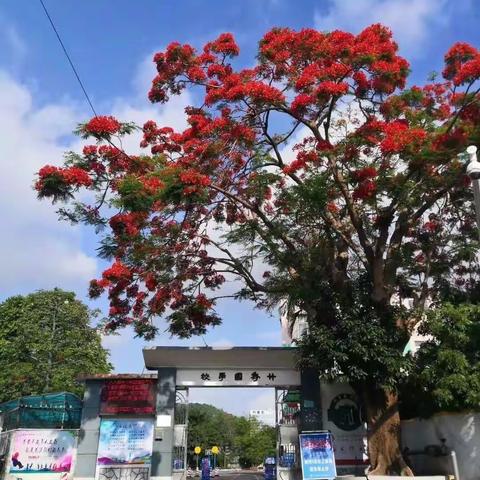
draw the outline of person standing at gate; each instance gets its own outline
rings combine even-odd
[[[201,479],[204,480],[210,480],[210,461],[208,457],[206,457],[202,459],[202,470]]]

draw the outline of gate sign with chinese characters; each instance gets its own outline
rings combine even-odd
[[[300,374],[297,370],[283,369],[248,369],[250,370],[240,369],[236,370],[230,368],[226,369],[181,369],[177,370],[176,384],[180,386],[191,387],[199,387],[203,386],[208,387],[232,387],[236,386],[265,387],[280,387],[285,386],[300,385]]]
[[[126,380],[113,380],[107,381],[102,389],[101,396],[101,401],[100,414],[111,414],[115,415],[124,414],[155,414],[156,409],[155,405],[156,395],[156,379],[128,379]]]
[[[333,479],[337,476],[332,438],[330,432],[317,432],[313,433],[299,434],[302,472],[303,480]]]

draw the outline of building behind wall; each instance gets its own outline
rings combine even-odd
[[[275,411],[272,409],[253,409],[249,411],[249,417],[256,419],[259,423],[271,426],[275,425]]]

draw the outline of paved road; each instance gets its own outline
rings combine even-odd
[[[264,476],[262,471],[246,470],[226,471],[220,470],[220,476],[211,477],[211,480],[264,480]],[[201,480],[201,476],[193,476],[191,477],[187,477],[188,480]]]
[[[215,477],[215,479],[224,480],[263,480],[263,472],[247,471],[238,471],[236,472],[221,472],[219,477]]]

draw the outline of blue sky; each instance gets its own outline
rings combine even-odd
[[[253,65],[258,38],[272,26],[311,27],[326,30],[339,28],[357,32],[368,24],[381,21],[391,27],[400,46],[401,53],[412,63],[412,82],[422,83],[431,71],[442,69],[443,54],[454,41],[466,41],[479,46],[480,3],[470,0],[334,0],[330,1],[292,0],[143,0],[139,2],[128,0],[44,0],[69,51],[98,112],[102,114],[114,114],[124,121],[133,120],[140,124],[149,118],[180,128],[183,123],[183,107],[194,100],[188,93],[164,107],[150,105],[145,96],[153,75],[152,54],[172,41],[188,42],[198,47],[225,31],[234,33],[241,49],[238,66]],[[0,299],[13,294],[58,286],[74,290],[84,300],[88,281],[101,271],[102,265],[95,257],[96,238],[91,231],[57,222],[53,208],[45,202],[37,202],[31,186],[34,173],[44,163],[60,163],[63,150],[79,148],[80,142],[69,134],[77,123],[89,119],[90,113],[77,83],[37,0],[3,0],[0,5],[0,159],[3,168],[0,178],[0,200],[2,207],[2,234],[0,238]],[[225,323],[202,338],[183,343],[162,334],[154,343],[160,344],[225,345],[279,345],[280,341],[278,318],[253,309],[249,303],[238,304],[226,301],[218,307]],[[141,371],[143,366],[141,351],[144,342],[132,339],[131,331],[105,340],[117,372]],[[242,408],[271,406],[271,393],[261,392],[253,397],[243,394],[248,401]],[[211,392],[199,398],[223,403],[228,401],[218,392]],[[105,303],[97,302],[91,306],[105,308]],[[137,148],[136,138],[129,147]]]

